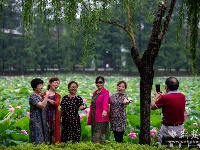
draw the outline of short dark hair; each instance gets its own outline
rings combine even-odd
[[[168,87],[170,91],[172,91],[177,90],[179,86],[179,82],[177,78],[173,77],[170,77],[166,79],[165,83]]]
[[[42,79],[38,78],[36,78],[31,81],[31,86],[33,89],[33,90],[38,86],[36,85],[43,84],[44,83]]]
[[[68,90],[70,87],[72,83],[73,85],[73,83],[77,85],[77,89],[78,87],[78,83],[74,81],[72,81],[68,83]]]
[[[54,77],[50,79],[49,82],[50,84],[55,81],[59,81],[59,78],[58,77]],[[50,89],[50,85],[48,84],[47,86],[47,90],[49,90]]]
[[[124,83],[125,87],[126,90],[127,86],[127,83],[124,81],[119,81],[117,84],[118,87],[121,83]]]
[[[100,78],[104,83],[105,81],[104,77],[100,76],[99,75],[96,79],[95,83],[97,83]]]

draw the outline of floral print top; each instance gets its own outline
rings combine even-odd
[[[48,142],[47,131],[46,113],[46,108],[39,108],[37,105],[38,102],[42,102],[43,100],[43,99],[35,94],[31,94],[29,99],[30,109],[30,140],[35,144],[40,144],[46,142]]]
[[[124,104],[123,102],[125,98],[128,99],[128,97],[124,92],[123,94],[119,96],[118,93],[113,94],[110,98],[110,129],[113,131],[121,132],[125,131],[126,126],[127,122],[127,118],[126,109],[127,104]]]

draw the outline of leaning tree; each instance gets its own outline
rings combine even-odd
[[[161,45],[168,28],[172,13],[175,8],[176,0],[164,0],[160,1],[142,0],[77,0],[70,1],[62,0],[22,0],[23,15],[23,19],[28,29],[31,29],[31,24],[33,26],[35,11],[43,17],[44,23],[48,26],[48,19],[52,21],[52,19],[56,25],[62,19],[73,26],[73,30],[76,36],[77,31],[81,31],[85,37],[83,40],[85,46],[83,50],[85,60],[91,53],[90,49],[94,46],[95,42],[93,37],[99,30],[100,23],[105,23],[111,25],[118,26],[120,33],[122,29],[126,33],[130,40],[131,46],[130,51],[134,63],[137,67],[140,74],[140,127],[139,144],[150,144],[150,111],[151,93],[154,75],[154,69],[153,67]],[[195,33],[191,32],[191,39],[194,37],[195,41],[191,40],[192,54],[194,54],[196,48],[197,38],[196,34],[198,28],[193,25],[199,21],[199,4],[199,0],[183,0],[179,3],[181,10],[181,20],[184,19],[184,9],[189,10],[187,15],[189,15],[189,26]],[[149,41],[142,55],[140,53],[135,38],[134,25],[135,27],[135,18],[142,15],[145,20],[152,21],[152,30]],[[113,8],[119,15],[124,14],[126,15],[124,22],[117,22],[117,16],[113,20],[112,12]],[[197,55],[191,55],[194,61]],[[192,14],[190,11],[193,9]]]

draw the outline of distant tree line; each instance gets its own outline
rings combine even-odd
[[[137,70],[128,51],[131,46],[123,30],[119,34],[117,26],[109,26],[102,23],[100,33],[95,37],[91,38],[91,40],[97,41],[94,49],[88,54],[84,54],[84,46],[82,41],[85,40],[82,35],[73,31],[76,26],[69,26],[61,20],[58,20],[60,24],[55,26],[53,21],[46,26],[42,23],[43,19],[37,16],[37,10],[35,14],[35,21],[31,31],[27,32],[22,20],[21,15],[22,15],[20,3],[14,0],[10,0],[8,4],[1,7],[0,22],[1,27],[0,34],[0,72],[17,70],[22,72],[31,70],[35,71],[39,70],[42,71],[55,70],[63,71],[90,70],[96,71],[100,68],[106,70],[113,70],[119,72],[125,70],[131,72]],[[177,40],[177,27],[178,17],[175,15],[179,12],[175,12],[173,16],[167,33],[154,66],[155,70],[161,69],[165,71],[170,71],[174,68],[177,72],[183,69],[190,71],[191,67],[189,59],[189,55],[186,49],[186,38],[187,30],[181,30],[179,38]],[[136,19],[141,23],[134,26],[137,32],[135,33],[137,42],[139,49],[143,49],[142,54],[148,41],[151,24],[143,22],[145,21],[142,15],[141,17]],[[200,66],[200,61],[197,62]],[[121,16],[122,19],[125,16]],[[50,17],[46,19],[50,19]]]

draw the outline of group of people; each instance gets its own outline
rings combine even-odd
[[[102,76],[98,76],[96,79],[95,83],[96,83],[97,90],[95,90],[92,96],[92,102],[91,100],[90,110],[88,118],[88,125],[91,125],[91,141],[95,143],[103,143],[107,140],[109,140],[109,136],[110,130],[113,131],[115,139],[115,141],[120,143],[123,142],[123,135],[125,131],[126,125],[126,118],[127,120],[126,113],[126,106],[132,101],[128,100],[128,96],[125,94],[125,90],[127,87],[127,85],[125,81],[119,81],[117,84],[117,93],[113,94],[110,98],[109,92],[108,90],[104,88],[105,80]],[[110,129],[109,128],[109,122],[110,124]]]
[[[50,79],[46,91],[42,93],[43,85],[43,80],[39,78],[36,78],[31,81],[31,87],[33,88],[33,92],[30,96],[29,100],[30,108],[30,141],[36,144],[47,143],[51,144],[70,141],[75,142],[79,142],[81,135],[81,128],[80,117],[78,111],[83,110],[87,108],[86,104],[84,104],[82,97],[76,94],[78,87],[78,83],[74,81],[68,82],[68,94],[64,96],[61,101],[61,95],[56,92],[56,91],[60,83],[59,78],[55,77]],[[111,96],[109,95],[109,91],[104,87],[105,81],[104,77],[98,76],[95,81],[97,89],[93,92],[88,119],[88,125],[91,125],[91,142],[103,144],[107,140],[109,140],[109,130],[113,131],[116,142],[123,142],[123,135],[125,131],[126,125],[126,106],[131,102],[128,97],[125,93],[125,89],[128,87],[125,81],[119,81],[117,84],[117,92]],[[59,106],[61,107],[59,111]]]
[[[49,80],[48,86],[46,92],[42,93],[43,82],[40,78],[36,78],[31,81],[31,87],[33,88],[33,92],[30,96],[29,100],[30,108],[30,138],[32,143],[39,144],[44,142],[51,144],[70,141],[79,143],[81,135],[81,128],[80,117],[78,111],[86,109],[88,107],[84,103],[82,97],[76,94],[78,87],[78,83],[74,81],[68,82],[68,89],[69,93],[62,98],[56,91],[60,82],[58,78],[54,77]],[[103,144],[107,140],[109,140],[109,136],[110,130],[113,131],[115,141],[121,143],[123,142],[123,137],[126,127],[127,121],[126,106],[131,102],[125,92],[128,84],[124,81],[119,81],[117,84],[117,92],[111,96],[109,95],[109,91],[104,87],[105,81],[104,77],[98,76],[95,82],[97,89],[93,92],[88,119],[88,125],[91,125],[91,142]],[[163,122],[158,136],[160,145],[162,143],[162,139],[164,135],[170,135],[170,132],[176,133],[176,135],[180,136],[184,129],[183,125],[186,100],[184,95],[178,91],[179,81],[174,77],[170,77],[166,79],[165,84],[166,93],[162,92],[155,92],[155,97],[151,104],[151,109],[154,110],[162,107],[163,119],[162,117]],[[62,106],[59,112],[59,106]]]
[[[43,85],[44,82],[40,78],[36,78],[31,81],[31,87],[33,88],[33,92],[30,96],[29,98],[30,110],[30,141],[36,144],[40,144],[44,142],[47,143],[54,143],[59,142],[61,141],[60,136],[60,116],[58,108],[59,104],[60,106],[60,101],[61,97],[60,94],[56,93],[56,91],[59,86],[59,79],[55,77],[50,79],[47,88],[46,92],[42,93]]]

